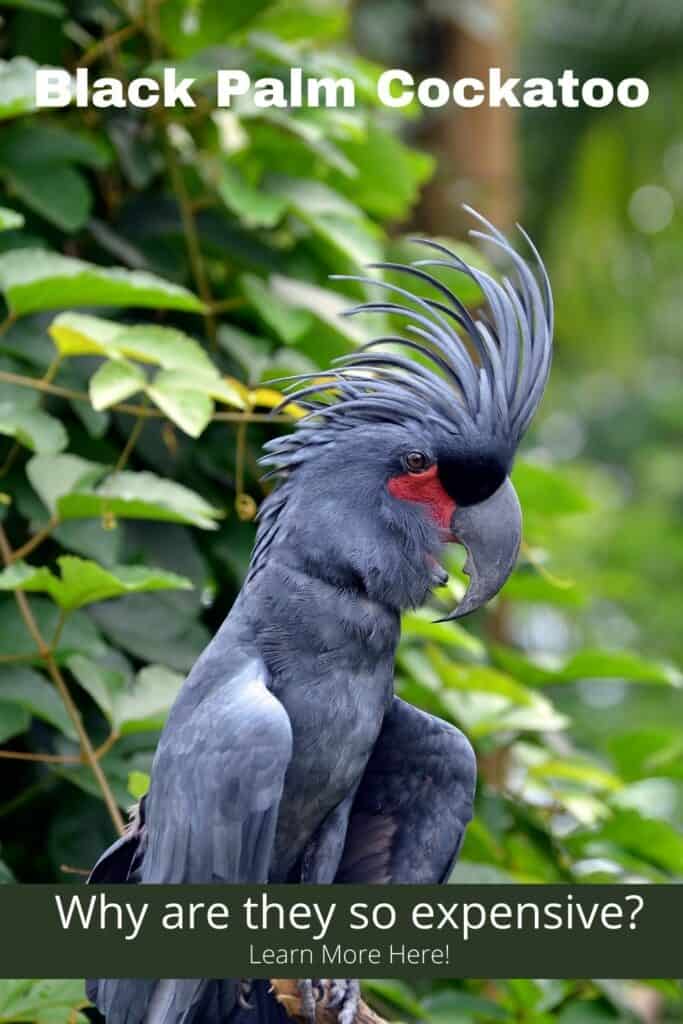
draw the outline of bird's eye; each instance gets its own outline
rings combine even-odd
[[[424,453],[417,451],[411,451],[404,456],[404,464],[409,473],[421,473],[429,466],[429,459]]]

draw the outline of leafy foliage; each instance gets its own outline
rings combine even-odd
[[[365,297],[362,287],[328,280],[378,258],[404,259],[413,247],[397,226],[408,220],[435,161],[402,141],[401,127],[377,107],[373,86],[379,69],[348,50],[345,5],[286,0],[191,4],[170,0],[129,21],[122,6],[15,0],[6,16],[11,59],[0,61],[0,117],[7,119],[0,154],[0,503],[4,565],[0,572],[0,751],[13,772],[0,771],[0,881],[64,880],[62,865],[84,870],[114,833],[117,816],[145,791],[159,730],[185,674],[227,612],[245,574],[254,534],[253,516],[265,490],[255,463],[262,443],[302,412],[292,405],[271,416],[281,397],[275,378],[320,369],[364,339],[364,328],[337,315],[349,302]],[[552,256],[559,295],[560,357],[549,411],[514,475],[525,513],[525,542],[519,567],[495,605],[464,625],[433,621],[464,592],[460,554],[452,553],[451,581],[429,608],[405,615],[396,684],[403,697],[462,726],[475,742],[481,770],[477,812],[454,877],[459,881],[664,881],[683,877],[680,674],[668,659],[681,656],[680,639],[658,628],[651,604],[671,628],[681,619],[643,577],[642,533],[651,536],[657,580],[666,581],[680,562],[680,542],[672,537],[673,441],[654,446],[646,425],[680,427],[679,392],[654,390],[640,414],[647,445],[641,453],[628,430],[620,442],[625,395],[604,411],[613,380],[594,378],[605,358],[617,380],[624,351],[638,351],[641,312],[654,281],[637,271],[640,248],[633,242],[624,274],[634,307],[596,301],[613,286],[602,253],[622,246],[627,195],[620,193],[628,128],[606,119],[580,143],[567,202],[545,212],[562,244]],[[368,994],[389,1016],[435,1022],[517,1021],[580,1024],[630,1020],[631,985],[596,981],[499,981],[405,985],[368,982]],[[53,54],[68,68],[85,61],[102,74],[157,74],[165,61],[196,77],[197,110],[33,111],[33,71]],[[216,110],[212,81],[214,69],[238,65],[253,74],[283,75],[292,63],[315,75],[350,76],[360,101],[354,110]],[[0,1021],[82,1021],[81,983],[48,981],[0,981]],[[652,498],[621,517],[614,461],[667,494],[666,508]],[[78,709],[106,778],[106,791],[98,784],[56,678]],[[623,621],[624,609],[652,624],[656,643],[609,625]],[[566,452],[583,423],[597,437],[593,461]],[[579,328],[590,342],[574,361],[561,354]],[[653,245],[652,267],[675,266],[670,247]],[[681,1002],[676,986],[652,983],[661,1001]],[[472,307],[481,297],[463,278],[460,295]],[[468,259],[485,260],[465,243],[451,240]],[[595,346],[596,307],[604,314]],[[661,323],[665,294],[651,316]]]

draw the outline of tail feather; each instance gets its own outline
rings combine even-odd
[[[253,981],[250,998],[251,1009],[242,1007],[237,999],[237,982],[233,980],[179,979],[91,979],[86,982],[86,995],[104,1016],[108,1024],[287,1024],[290,1018],[269,991],[269,981]],[[112,884],[138,881],[138,871],[146,841],[144,796],[125,834],[110,846],[98,860],[87,881],[97,884]]]
[[[108,1024],[290,1024],[291,1019],[270,991],[270,983],[265,980],[253,981],[248,1007],[241,1006],[236,998],[237,984],[232,980],[181,979],[166,979],[159,981],[136,979],[102,979],[87,984],[87,995],[97,1006]]]

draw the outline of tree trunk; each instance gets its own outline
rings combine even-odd
[[[421,225],[434,234],[461,235],[465,225],[461,204],[468,201],[504,230],[513,226],[518,216],[519,189],[517,131],[517,111],[505,106],[494,108],[485,103],[473,108],[445,107],[426,133],[425,140],[440,161],[436,177],[426,190],[418,219]],[[458,78],[472,77],[487,82],[490,68],[500,67],[503,79],[517,74],[516,0],[491,0],[491,7],[498,21],[487,34],[476,34],[451,19],[444,23],[443,67],[432,71],[452,82]]]

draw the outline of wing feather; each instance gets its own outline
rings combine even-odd
[[[138,877],[143,883],[267,882],[284,777],[292,752],[292,728],[285,709],[267,687],[267,672],[260,658],[244,659],[239,670],[226,677],[223,660],[210,647],[198,662],[178,696],[160,741],[153,765],[151,787],[145,802],[145,822],[140,844],[144,851]],[[182,1024],[193,1020],[220,1021],[235,1005],[235,982],[179,978],[158,983],[131,979],[101,980],[89,983],[88,991],[109,1024]],[[111,857],[121,859],[121,842],[112,846]],[[101,873],[107,854],[98,862]]]

